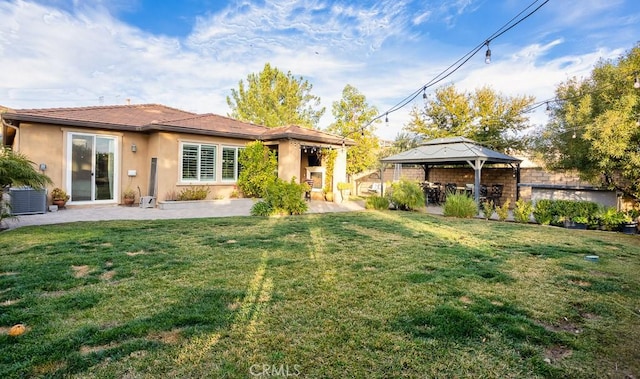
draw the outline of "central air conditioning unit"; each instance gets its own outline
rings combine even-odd
[[[9,199],[11,207],[10,211],[12,215],[46,214],[47,191],[45,189],[37,190],[27,187],[14,187],[9,189]]]

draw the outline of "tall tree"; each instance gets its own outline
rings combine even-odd
[[[435,90],[435,100],[427,101],[423,109],[415,108],[410,113],[411,119],[405,127],[406,131],[418,134],[427,139],[456,136],[463,136],[474,140],[486,146],[499,151],[506,151],[507,148],[522,149],[524,144],[520,134],[528,125],[529,118],[524,111],[533,103],[534,98],[529,96],[506,97],[499,94],[488,87],[477,89],[472,93],[458,92],[452,84]]]
[[[325,113],[325,107],[320,108],[320,98],[311,94],[312,85],[301,77],[296,78],[289,72],[285,73],[267,63],[259,74],[249,74],[245,82],[241,80],[238,89],[232,89],[231,96],[227,96],[226,100],[231,110],[229,116],[242,121],[255,123],[269,127],[276,127],[290,125],[296,125],[309,128],[316,128],[320,118]]]
[[[537,133],[536,149],[551,168],[570,169],[577,169],[582,178],[620,191],[640,201],[640,88],[636,88],[634,82],[640,81],[640,43],[617,60],[603,60],[598,63],[588,78],[580,80],[573,78],[561,83],[556,90],[556,100],[552,104],[550,122]]]
[[[375,167],[377,161],[376,152],[379,147],[379,139],[375,136],[373,125],[369,125],[370,120],[374,118],[378,113],[377,109],[366,102],[366,97],[362,94],[354,87],[347,83],[342,92],[342,98],[338,101],[333,102],[332,113],[336,121],[328,127],[326,131],[354,140],[357,144],[349,148],[347,152],[347,174],[352,175],[370,168]]]

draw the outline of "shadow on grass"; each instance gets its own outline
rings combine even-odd
[[[165,344],[148,336],[153,333],[175,331],[185,337],[228,328],[236,312],[230,309],[229,304],[244,296],[244,292],[217,290],[199,290],[185,292],[180,303],[161,311],[150,317],[134,319],[119,325],[110,327],[88,326],[77,329],[72,333],[59,335],[55,339],[47,340],[46,335],[53,332],[45,327],[40,331],[34,330],[17,340],[4,335],[0,337],[0,364],[2,377],[26,377],[32,375],[35,367],[58,366],[63,367],[53,372],[47,374],[52,377],[64,377],[70,374],[80,373],[101,362],[120,359],[134,352],[143,350],[150,352],[165,348]],[[90,306],[91,301],[84,299],[85,306]]]
[[[548,330],[531,319],[525,311],[512,305],[495,300],[491,301],[484,298],[465,299],[464,303],[457,301],[450,300],[431,309],[411,309],[399,315],[391,324],[393,328],[419,340],[434,340],[443,346],[456,345],[464,345],[479,349],[488,338],[494,338],[498,334],[501,340],[517,353],[527,364],[534,373],[549,377],[563,377],[562,369],[545,364],[542,354],[545,348],[556,345],[571,346],[572,341],[565,335]]]

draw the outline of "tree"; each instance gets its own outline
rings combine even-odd
[[[36,189],[40,189],[44,187],[48,184],[52,184],[51,178],[35,170],[34,164],[25,155],[13,151],[12,149],[0,147],[0,190],[10,186],[28,186]]]
[[[29,186],[36,189],[40,189],[48,184],[52,184],[51,179],[47,176],[36,171],[34,167],[34,163],[29,160],[24,154],[17,153],[10,149],[0,146],[0,230],[4,229],[3,219],[11,217],[9,202],[3,199],[3,192],[10,186]]]
[[[248,144],[241,151],[238,158],[241,170],[238,176],[238,186],[245,196],[250,197],[263,197],[267,188],[276,181],[277,177],[278,164],[275,152],[271,150],[260,141],[255,141]]]
[[[640,43],[616,61],[604,60],[598,63],[588,78],[581,80],[574,78],[560,84],[556,90],[557,101],[552,102],[550,122],[538,132],[536,140],[536,150],[550,168],[559,169],[576,169],[582,178],[620,191],[640,201],[640,89],[633,87],[640,71]]]
[[[327,131],[355,141],[356,145],[349,148],[347,152],[347,174],[352,175],[375,166],[377,161],[376,151],[379,149],[379,139],[375,136],[373,126],[368,124],[378,113],[376,108],[367,104],[366,97],[362,94],[354,87],[347,84],[343,90],[341,100],[333,102],[332,111],[335,121],[327,129]]]
[[[405,127],[406,131],[418,134],[427,139],[457,136],[467,137],[495,150],[505,152],[507,148],[522,149],[524,144],[521,134],[524,129],[528,127],[529,118],[524,111],[533,103],[534,98],[529,96],[505,97],[497,93],[488,87],[477,89],[472,93],[457,92],[453,85],[438,88],[435,92],[435,99],[426,102],[424,109],[415,108],[410,112],[411,120]]]
[[[422,141],[422,137],[418,134],[405,132],[401,132],[396,135],[395,139],[392,144],[387,150],[385,156],[388,156],[406,151],[414,148],[419,146]]]
[[[230,117],[243,121],[271,127],[294,125],[310,128],[316,128],[320,118],[325,113],[325,107],[319,108],[320,98],[311,94],[312,85],[301,77],[295,78],[290,71],[285,73],[267,63],[259,74],[249,74],[245,82],[240,80],[238,90],[232,89],[231,96],[226,98],[228,104],[231,109]]]

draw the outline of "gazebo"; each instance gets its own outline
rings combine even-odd
[[[429,179],[429,169],[434,166],[453,166],[470,165],[473,169],[475,173],[474,188],[480,188],[481,175],[482,169],[485,164],[505,164],[510,166],[516,171],[516,189],[520,179],[519,167],[522,160],[490,149],[481,145],[477,142],[464,137],[451,137],[447,138],[439,138],[427,141],[413,149],[381,159],[381,163],[398,164],[413,164],[422,165],[425,170],[425,180]],[[475,202],[479,203],[479,192],[477,189],[474,193]],[[518,194],[516,190],[516,201],[518,198]]]

